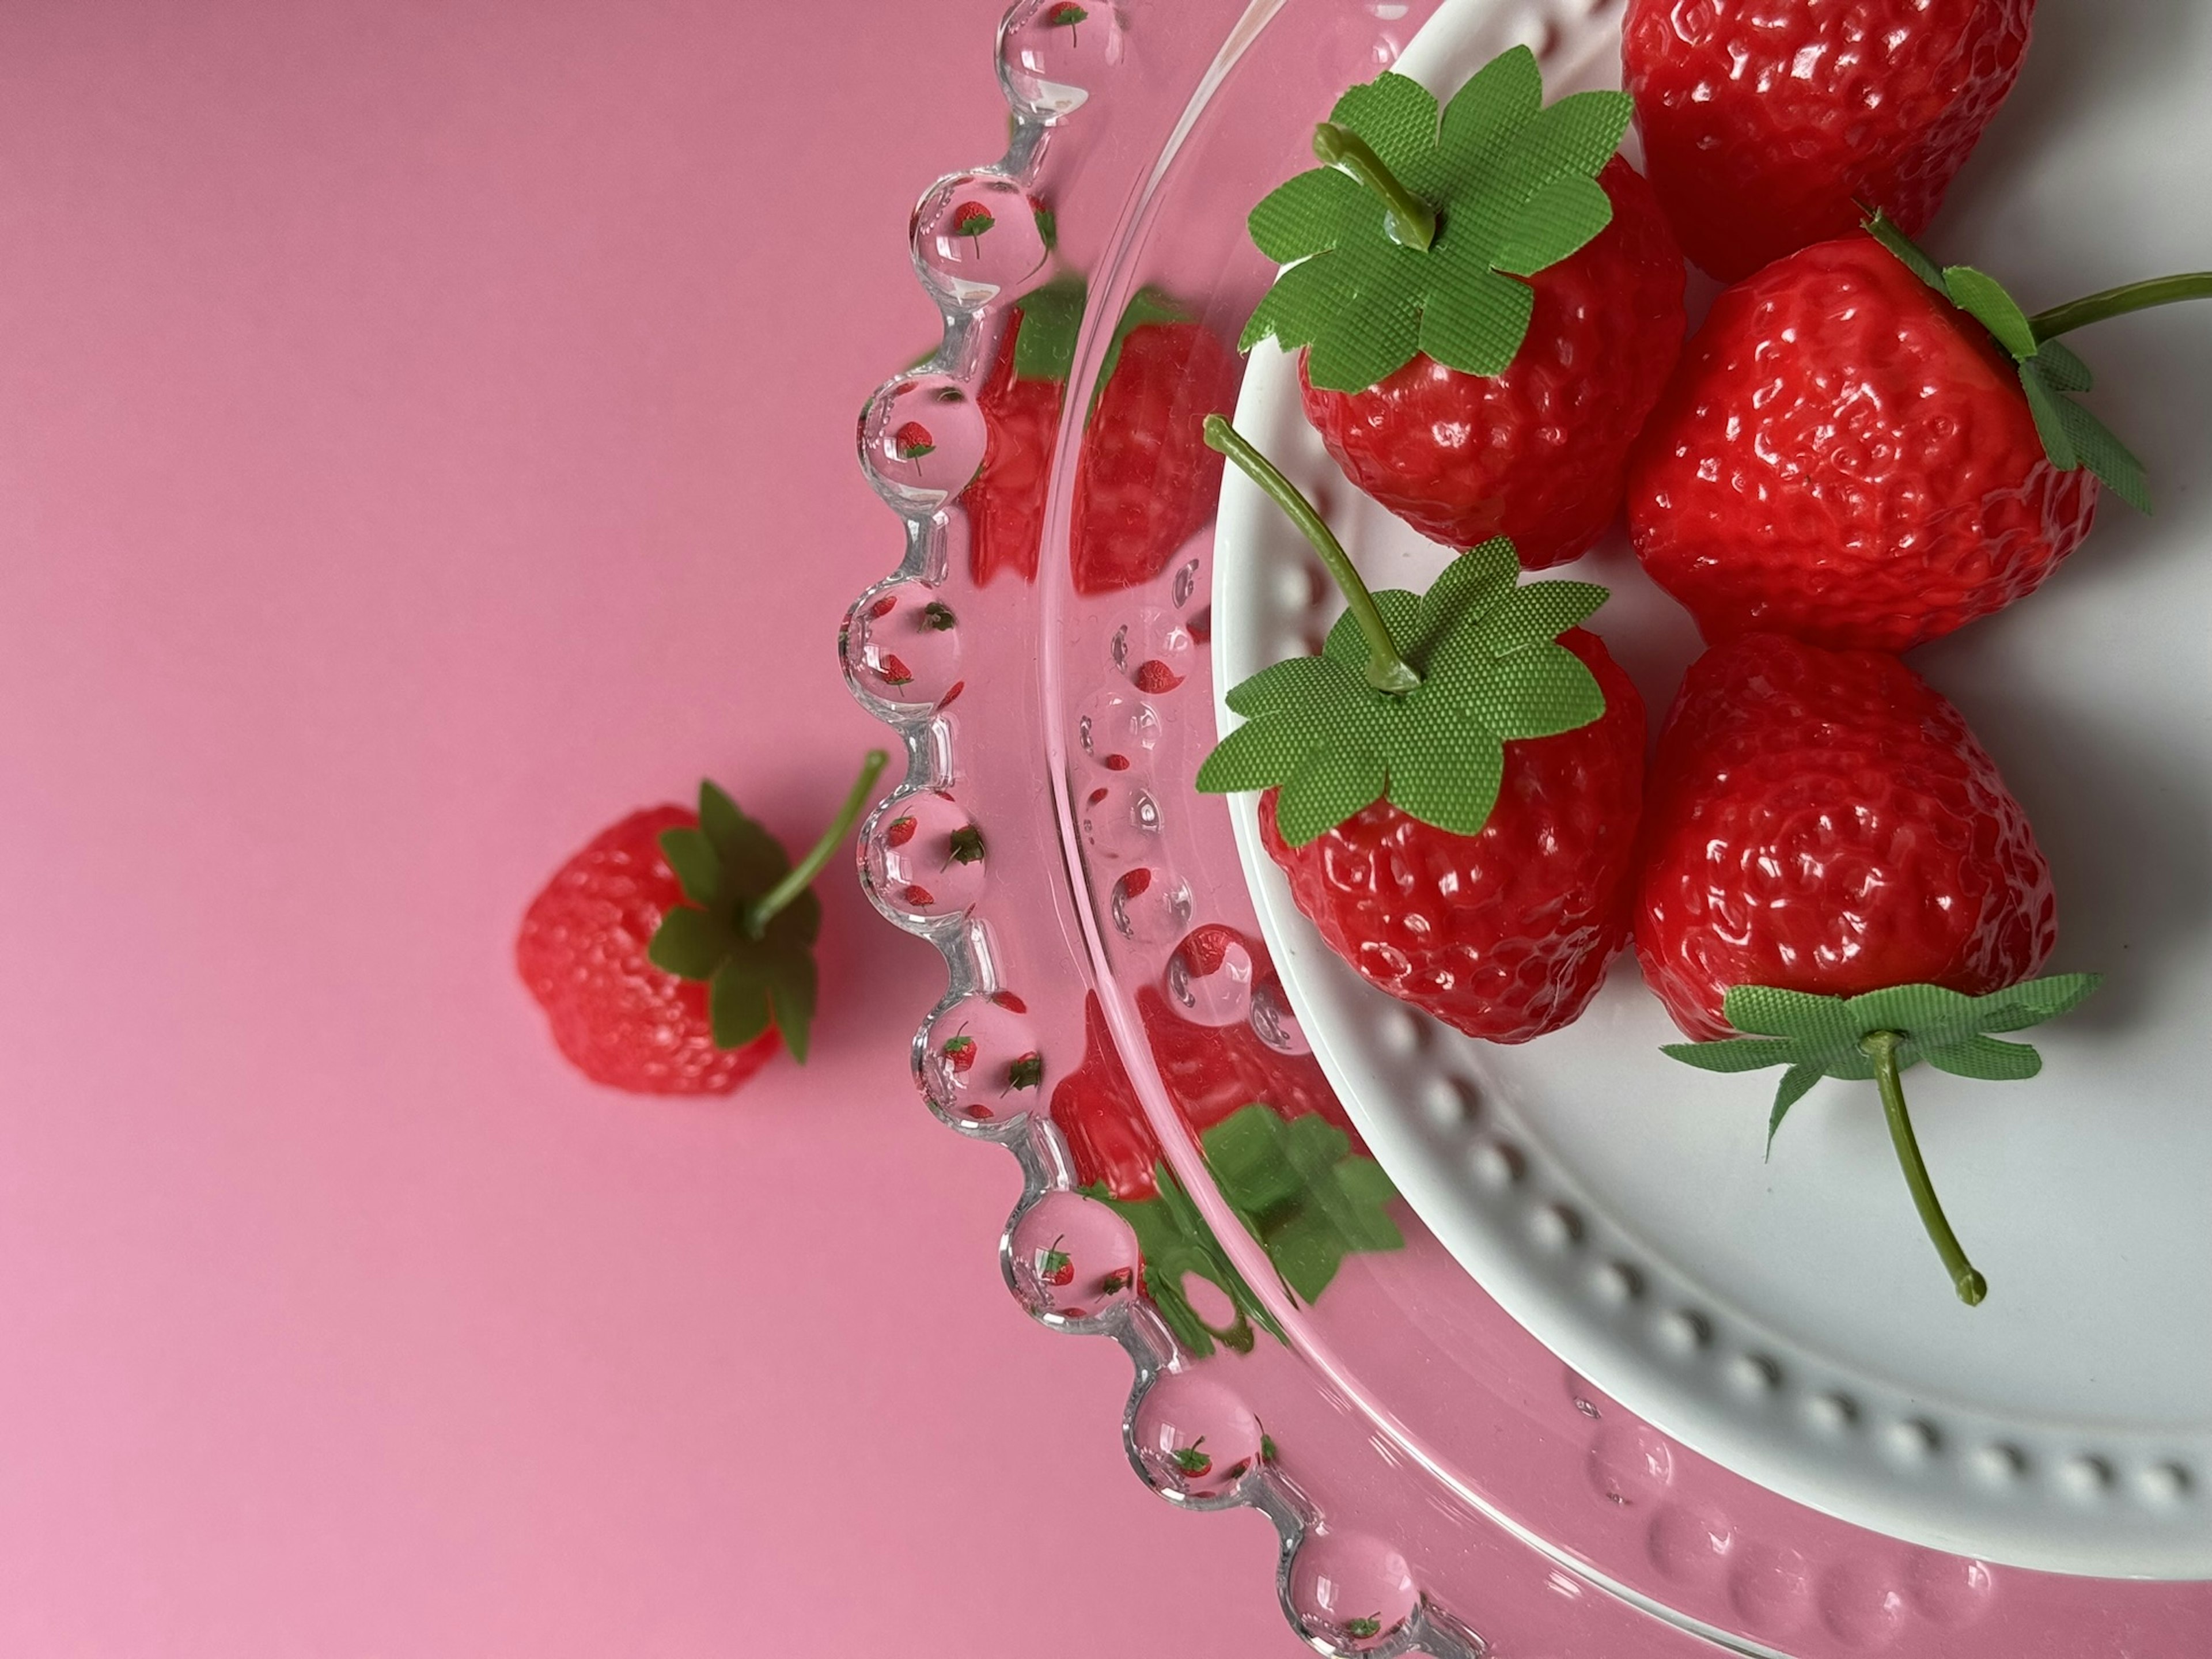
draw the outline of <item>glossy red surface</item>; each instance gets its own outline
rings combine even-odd
[[[1623,25],[1624,82],[1634,96],[1647,170],[1687,255],[1723,281],[1735,281],[1798,247],[1850,231],[1862,216],[1854,199],[1883,208],[1910,233],[1924,225],[2017,76],[2027,43],[2033,0],[1632,0]]]
[[[1728,988],[1753,983],[1822,994],[1852,994],[1894,984],[1931,982],[1975,995],[2034,975],[2057,945],[2056,899],[2050,872],[2025,814],[1956,709],[1893,658],[1878,653],[1832,653],[1779,635],[1751,635],[1710,651],[1690,669],[1661,738],[1646,806],[1646,857],[1637,901],[1637,947],[1645,979],[1681,1030],[1699,1039],[1729,1034],[1719,1011]]]
[[[1869,235],[1855,234],[1792,254],[1719,296],[1639,441],[1629,470],[1630,538],[1648,573],[1692,611],[1709,642],[1759,629],[1787,632],[1828,647],[1900,650],[1945,635],[2033,591],[2088,532],[2100,489],[2087,471],[2057,471],[2045,456],[2013,365],[1981,326],[1936,294]]]

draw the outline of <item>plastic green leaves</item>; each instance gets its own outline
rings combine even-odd
[[[811,890],[799,892],[753,937],[745,925],[748,905],[769,891],[792,868],[783,847],[712,782],[702,782],[697,828],[669,829],[659,837],[662,850],[689,902],[667,912],[648,947],[650,961],[679,977],[708,983],[708,1011],[715,1044],[721,1048],[737,1048],[760,1037],[774,1024],[794,1060],[805,1062],[817,997],[817,975],[811,951],[820,923],[820,905]]]
[[[1079,276],[1063,276],[1022,296],[1015,307],[1020,319],[1014,345],[1013,367],[1016,378],[1065,382],[1069,376],[1086,300],[1085,282]]]
[[[1398,1195],[1389,1178],[1371,1158],[1351,1152],[1347,1135],[1316,1115],[1285,1121],[1262,1102],[1245,1105],[1202,1134],[1201,1146],[1219,1189],[1297,1298],[1310,1303],[1328,1285],[1348,1254],[1402,1249],[1404,1237],[1385,1208]],[[1255,1325],[1284,1340],[1282,1329],[1224,1253],[1194,1204],[1164,1162],[1154,1169],[1158,1198],[1115,1200],[1101,1184],[1086,1189],[1130,1222],[1143,1260],[1145,1291],[1182,1346],[1196,1358],[1210,1356],[1217,1341],[1242,1352],[1253,1347]],[[1182,1281],[1192,1273],[1213,1285],[1229,1298],[1233,1312],[1230,1324],[1208,1325],[1186,1295]]]
[[[1455,558],[1424,595],[1391,589],[1372,596],[1393,641],[1422,682],[1404,695],[1376,690],[1364,678],[1369,647],[1350,611],[1330,631],[1322,656],[1293,658],[1271,665],[1230,690],[1225,702],[1247,721],[1222,740],[1199,770],[1195,787],[1207,793],[1278,787],[1277,823],[1286,842],[1301,846],[1382,798],[1418,819],[1453,834],[1475,835],[1489,818],[1501,780],[1505,742],[1553,735],[1591,723],[1604,712],[1603,695],[1587,666],[1557,639],[1601,605],[1607,589],[1560,580],[1517,584],[1518,564],[1510,544],[1498,538]]]
[[[1879,210],[1865,222],[1868,232],[1931,288],[1981,323],[2017,364],[2021,386],[2044,448],[2052,465],[2063,471],[2085,468],[2140,511],[2151,511],[2143,465],[2094,414],[2069,394],[2090,390],[2092,374],[2075,352],[2057,337],[2039,340],[2027,316],[1999,282],[1972,266],[1939,267]]]
[[[1286,349],[1310,347],[1307,371],[1315,386],[1352,392],[1373,386],[1420,352],[1468,374],[1496,375],[1511,363],[1528,328],[1534,299],[1525,278],[1578,251],[1610,222],[1611,203],[1594,177],[1617,149],[1632,108],[1626,94],[1584,92],[1543,106],[1540,74],[1533,52],[1516,46],[1481,68],[1442,108],[1419,83],[1390,72],[1344,93],[1329,124],[1357,136],[1401,187],[1436,212],[1436,235],[1425,249],[1395,240],[1383,197],[1336,166],[1297,173],[1260,202],[1247,222],[1255,243],[1273,260],[1288,265],[1243,331],[1240,350],[1272,334]]]
[[[1849,998],[1814,995],[1764,986],[1735,986],[1725,994],[1723,1016],[1744,1037],[1663,1046],[1668,1056],[1711,1072],[1735,1073],[1785,1066],[1768,1123],[1769,1145],[1788,1111],[1821,1077],[1874,1081],[1878,1067],[1864,1041],[1875,1033],[1896,1033],[1896,1068],[1901,1072],[1923,1060],[1942,1072],[1984,1080],[2019,1080],[2036,1075],[2042,1063],[2037,1051],[2027,1044],[1999,1041],[1993,1034],[2022,1030],[2069,1011],[2087,997],[2101,981],[2097,974],[2074,974],[2025,981],[1984,996],[1969,996],[1931,984],[1903,984]]]

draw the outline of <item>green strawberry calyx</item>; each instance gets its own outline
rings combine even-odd
[[[811,885],[857,822],[889,757],[883,750],[871,750],[837,815],[811,848],[793,866],[781,843],[711,781],[700,785],[698,824],[662,831],[659,845],[686,900],[665,914],[647,949],[649,961],[680,978],[708,983],[709,1021],[715,1045],[723,1049],[739,1048],[775,1027],[796,1062],[805,1062],[817,988],[812,951],[822,913]]]
[[[1901,984],[1850,997],[1817,995],[1766,986],[1737,986],[1726,992],[1723,1012],[1729,1024],[1745,1036],[1662,1047],[1670,1057],[1714,1073],[1735,1073],[1785,1066],[1768,1121],[1768,1148],[1790,1108],[1824,1077],[1876,1083],[1894,1147],[1919,1215],[1963,1302],[1975,1306],[1986,1296],[1986,1281],[1968,1260],[1942,1210],[1911,1128],[1900,1074],[1922,1060],[1945,1073],[1985,1080],[2021,1080],[2039,1073],[2041,1056],[2028,1044],[2000,1041],[1993,1033],[2017,1031],[2066,1012],[2096,990],[2100,975],[2071,974],[2022,981],[1985,995],[1971,996],[1929,983]]]
[[[1086,301],[1086,285],[1081,276],[1064,275],[1021,296],[1015,306],[1017,331],[1013,349],[1013,371],[1017,379],[1063,383],[1069,378]]]
[[[1457,556],[1425,593],[1369,591],[1333,532],[1297,489],[1219,416],[1206,419],[1206,441],[1237,463],[1298,525],[1346,597],[1349,609],[1330,630],[1322,653],[1279,661],[1228,691],[1227,706],[1246,719],[1212,750],[1197,773],[1196,788],[1208,793],[1278,787],[1277,823],[1286,842],[1300,847],[1382,799],[1434,828],[1471,836],[1486,823],[1498,797],[1506,742],[1552,736],[1589,725],[1604,714],[1605,698],[1589,667],[1558,639],[1605,602],[1606,588],[1564,580],[1518,583],[1519,565],[1510,542],[1497,538]]]
[[[2185,273],[2123,285],[2030,316],[1997,281],[1972,265],[1940,267],[1877,209],[1865,218],[1864,228],[1926,284],[1980,323],[2017,364],[2021,386],[2046,456],[2059,471],[2086,469],[2141,512],[2152,510],[2142,464],[2102,422],[2070,394],[2090,391],[2094,376],[2080,357],[2057,337],[2080,327],[2130,312],[2188,299],[2212,297],[2212,272]]]
[[[1459,372],[1486,377],[1504,372],[1521,348],[1534,310],[1528,278],[1579,251],[1611,222],[1612,204],[1595,176],[1617,151],[1633,109],[1625,92],[1581,92],[1544,106],[1540,70],[1528,47],[1515,47],[1483,65],[1443,106],[1420,83],[1389,71],[1346,91],[1314,136],[1320,167],[1295,175],[1261,201],[1247,219],[1255,245],[1284,270],[1244,327],[1240,350],[1273,335],[1285,349],[1308,349],[1307,373],[1314,386],[1351,393],[1373,386],[1421,352]]]

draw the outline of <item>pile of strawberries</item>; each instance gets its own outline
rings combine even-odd
[[[1914,1063],[1990,1079],[2033,1074],[2034,1050],[1996,1037],[2073,1006],[2095,976],[2036,977],[2057,943],[2054,885],[2026,815],[1960,715],[1895,655],[2027,596],[2081,543],[2106,487],[2148,511],[2142,465],[2077,398],[2091,375],[2059,336],[2127,309],[2212,293],[2212,274],[2140,283],[2030,317],[1984,272],[1936,265],[1911,241],[2018,74],[2032,0],[1876,0],[1844,9],[1800,0],[1630,0],[1623,40],[1627,91],[1543,101],[1535,59],[1522,48],[1492,60],[1444,103],[1395,74],[1350,88],[1315,136],[1320,167],[1288,179],[1251,212],[1252,240],[1282,270],[1244,334],[1297,352],[1304,410],[1346,477],[1411,526],[1465,552],[1426,595],[1369,592],[1317,514],[1224,421],[1208,436],[1299,523],[1350,602],[1321,656],[1279,664],[1228,694],[1245,719],[1200,769],[1201,790],[1261,789],[1262,838],[1322,937],[1370,983],[1480,1038],[1522,1043],[1573,1021],[1632,937],[1645,981],[1692,1042],[1667,1052],[1713,1072],[1785,1066],[1768,1129],[1823,1075],[1876,1082],[1914,1200],[1963,1301],[1986,1291],[1944,1220],[1915,1145],[1898,1077]],[[1583,618],[1603,590],[1462,574],[1509,546],[1530,569],[1583,552],[1622,511],[1644,571],[1692,612],[1710,648],[1685,677],[1646,778],[1644,708]],[[1683,249],[1729,287],[1686,345]],[[1648,180],[1615,152],[1633,114],[1651,171]]]

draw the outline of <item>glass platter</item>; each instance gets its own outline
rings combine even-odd
[[[861,465],[907,529],[904,560],[848,611],[840,647],[854,695],[903,739],[908,773],[862,831],[861,878],[888,919],[939,945],[950,983],[915,1036],[914,1069],[924,1099],[955,1130],[1012,1152],[1026,1181],[1000,1252],[1009,1288],[1043,1324],[1118,1340],[1135,1365],[1123,1437],[1139,1478],[1180,1505],[1260,1508],[1281,1535],[1280,1597],[1293,1626],[1321,1652],[1605,1658],[1710,1652],[1837,1656],[1884,1650],[2030,1659],[2180,1659],[2212,1642],[2212,1584],[2038,1573],[1906,1543],[1777,1496],[1657,1431],[1580,1377],[1505,1313],[1390,1191],[1330,1091],[1263,944],[1224,803],[1188,786],[1214,735],[1212,523],[1219,473],[1172,442],[1105,447],[1131,411],[1093,398],[1124,343],[1117,319],[1176,319],[1174,349],[1131,346],[1144,416],[1170,428],[1235,405],[1242,364],[1226,351],[1272,274],[1243,229],[1249,205],[1305,161],[1311,127],[1343,87],[1393,64],[1438,7],[1382,0],[1023,0],[1000,31],[1000,80],[1014,118],[1006,155],[930,187],[909,227],[915,268],[945,319],[941,349],[878,389],[860,418]],[[1543,59],[1607,21],[1620,0],[1446,0]],[[1442,1085],[1417,1102],[1441,1126],[1477,1118],[1478,1101]],[[1065,368],[1048,348],[1077,276],[1086,288]],[[1041,515],[1018,483],[1024,464],[1040,472]]]

